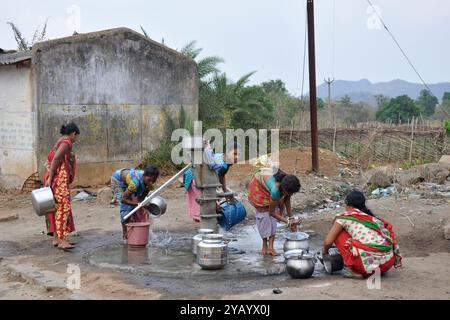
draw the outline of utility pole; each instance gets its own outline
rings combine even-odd
[[[331,99],[331,84],[336,80],[329,78],[328,79],[324,79],[324,82],[327,83],[328,89],[328,113],[330,124],[333,125],[333,129],[334,127],[334,118],[332,114]]]
[[[312,170],[317,173],[319,170],[318,143],[317,111],[316,83],[315,56],[315,47],[314,24],[314,0],[307,0],[307,14],[308,36],[308,47],[309,69],[309,76],[310,98],[310,112],[311,134],[312,163]]]

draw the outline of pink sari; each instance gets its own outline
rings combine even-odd
[[[197,222],[201,221],[200,220],[200,206],[196,201],[197,198],[201,197],[202,193],[201,190],[197,189],[195,185],[195,180],[193,180],[188,190],[186,199],[187,201],[188,214],[190,218]]]

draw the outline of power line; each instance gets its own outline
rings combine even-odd
[[[420,79],[422,83],[428,91],[432,92],[428,85],[427,85],[418,71],[404,51],[392,33],[387,26],[370,0],[366,0],[373,10],[377,16],[379,20],[383,25],[383,26],[389,34],[393,40],[400,50],[403,55],[406,59],[409,64],[415,72]]]

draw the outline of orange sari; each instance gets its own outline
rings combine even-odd
[[[72,142],[68,139],[62,139],[57,142],[48,155],[47,169],[44,175],[43,181],[47,181],[49,174],[49,169],[58,148],[63,144],[67,144],[69,146],[69,150],[59,165],[50,186],[54,195],[55,201],[55,212],[49,213],[46,217],[47,230],[49,235],[54,235],[56,231],[57,239],[64,239],[71,232],[75,231],[75,227],[72,213],[70,195],[70,190],[69,186],[73,181],[75,176],[76,160],[74,153],[72,153]]]

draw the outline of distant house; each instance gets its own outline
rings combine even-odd
[[[76,186],[91,186],[107,182],[114,169],[138,165],[141,154],[158,146],[163,135],[165,123],[164,110],[173,117],[177,117],[183,107],[190,119],[196,119],[198,112],[198,84],[197,67],[194,61],[163,45],[148,39],[138,33],[126,28],[119,28],[103,31],[76,35],[64,38],[37,43],[30,52],[0,53],[0,187],[21,188],[30,177],[41,177],[48,152],[59,136],[59,128],[65,121],[74,120],[81,129],[80,141],[74,146],[78,157]]]

